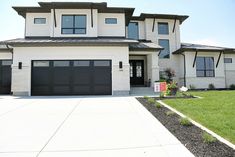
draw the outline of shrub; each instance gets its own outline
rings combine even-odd
[[[208,89],[213,90],[215,89],[214,83],[213,85],[212,83],[208,85]]]
[[[174,81],[168,84],[167,85],[167,94],[172,95],[176,95],[178,90],[177,82]]]
[[[164,98],[165,96],[164,92],[160,92],[160,98]]]
[[[196,86],[192,84],[190,84],[189,87],[191,90],[195,90],[196,88]]]
[[[172,111],[167,111],[166,114],[168,116],[174,115],[176,113]]]
[[[155,103],[155,99],[153,98],[149,98],[147,99],[148,103],[153,104]]]
[[[162,106],[160,103],[156,102],[155,101],[155,105],[157,108],[161,108]]]
[[[235,84],[232,84],[229,86],[230,90],[235,90]]]
[[[169,83],[173,81],[173,77],[175,76],[175,71],[173,69],[169,68],[168,68],[164,71],[165,73],[166,78],[165,78],[167,83]]]
[[[191,126],[192,124],[188,118],[187,117],[183,117],[179,119],[180,124],[184,126]]]
[[[147,96],[142,97],[145,99],[146,99],[150,98]]]
[[[211,135],[204,131],[202,137],[203,138],[203,142],[208,143],[208,144],[211,143],[215,142],[217,139]]]

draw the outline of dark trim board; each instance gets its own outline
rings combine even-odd
[[[40,96],[48,95],[46,96],[61,95],[112,95],[112,61],[110,60],[33,60],[31,63],[32,68],[31,69],[31,95],[37,96],[42,95]],[[49,65],[44,67],[34,67],[33,63],[37,61],[42,61],[49,62]],[[65,66],[53,66],[58,61],[64,61],[69,64]],[[82,61],[87,64],[84,66],[80,65],[80,66],[74,64],[78,61]],[[102,65],[102,62],[106,64],[108,65]]]

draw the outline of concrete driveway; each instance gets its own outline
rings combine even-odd
[[[90,157],[94,156],[109,157],[118,157],[123,156],[132,157],[167,157],[172,156],[188,157],[193,156],[180,142],[133,97],[92,97],[88,98],[74,97],[33,97],[19,98],[8,96],[0,96],[0,156],[9,157],[74,157]]]

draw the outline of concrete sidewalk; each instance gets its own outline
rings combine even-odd
[[[133,97],[88,97],[84,98],[78,97],[31,97],[19,99],[12,97],[4,97],[0,96],[0,156],[9,157],[55,157],[89,157],[93,156],[110,157],[123,156],[132,157],[171,157],[176,156],[185,157],[189,157],[193,156],[174,136]]]

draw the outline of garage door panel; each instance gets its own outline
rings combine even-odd
[[[111,88],[106,85],[97,85],[95,86],[94,87],[94,94],[97,95],[105,95],[110,94],[111,90]]]
[[[53,78],[54,76],[53,81],[53,83],[57,85],[60,84],[70,84],[70,75],[71,71],[70,73],[70,68],[54,68],[53,71]]]
[[[102,68],[104,69],[96,69],[94,72],[94,84],[110,84],[111,80],[110,81],[111,76],[110,72],[109,74],[110,69],[104,68],[106,69]]]
[[[64,95],[71,94],[70,87],[68,86],[54,86],[53,89],[53,94],[56,95]]]
[[[85,85],[77,85],[73,86],[73,93],[79,95],[90,95],[91,91],[91,86]]]
[[[50,72],[48,68],[37,68],[35,69],[34,70],[34,71],[32,75],[32,80],[33,80],[35,85],[48,85],[50,84],[49,79],[50,81],[49,76],[50,78]]]
[[[73,77],[74,75],[73,79],[74,77],[73,82],[75,84],[85,84],[89,85],[90,84],[92,75],[91,76],[90,68],[83,68],[81,69],[75,68],[73,72]]]
[[[49,95],[50,93],[50,87],[48,86],[36,86],[32,89],[32,93],[36,93],[40,95],[41,94],[45,95]]]

